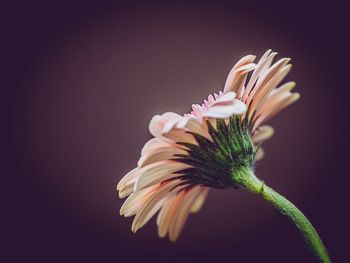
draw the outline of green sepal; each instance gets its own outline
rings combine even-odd
[[[216,188],[223,188],[236,186],[232,174],[241,167],[252,168],[255,154],[253,147],[249,125],[238,116],[232,116],[228,121],[223,119],[217,119],[216,130],[211,123],[207,121],[208,130],[211,140],[201,135],[192,132],[188,132],[196,139],[196,144],[182,142],[178,142],[188,154],[182,154],[174,155],[174,160],[190,165],[192,167],[176,172],[182,175],[181,179],[191,183],[203,185]]]

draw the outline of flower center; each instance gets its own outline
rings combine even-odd
[[[216,130],[209,121],[207,121],[208,131],[212,139],[212,141],[196,133],[191,133],[194,137],[197,143],[195,144],[180,142],[178,144],[182,145],[188,154],[176,154],[174,160],[190,165],[191,167],[175,172],[182,175],[178,177],[184,180],[184,184],[198,184],[215,188],[224,188],[237,186],[234,179],[236,170],[237,172],[242,168],[247,168],[252,169],[254,163],[255,153],[251,138],[251,129],[247,119],[243,120],[239,116],[235,115],[228,120],[217,119],[217,125]]]

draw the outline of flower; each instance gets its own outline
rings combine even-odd
[[[117,188],[120,198],[128,197],[120,209],[120,214],[127,217],[134,216],[131,231],[135,232],[143,226],[157,213],[158,234],[161,238],[169,234],[170,240],[176,241],[190,213],[194,213],[200,210],[208,194],[210,188],[226,188],[240,186],[235,179],[243,168],[253,169],[254,162],[263,157],[263,151],[260,146],[261,142],[271,137],[273,133],[272,127],[262,124],[299,98],[299,94],[291,92],[296,83],[290,82],[279,85],[290,70],[289,58],[283,58],[272,64],[273,58],[278,54],[268,50],[256,64],[254,55],[248,55],[239,60],[232,69],[229,74],[223,90],[217,94],[211,95],[200,105],[194,104],[190,113],[182,115],[170,112],[155,116],[150,120],[149,131],[154,137],[144,145],[137,167],[124,176],[118,184]]]

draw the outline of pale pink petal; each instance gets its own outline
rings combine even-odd
[[[167,180],[174,177],[180,176],[182,175],[173,173],[184,169],[190,166],[176,161],[165,160],[154,163],[150,164],[140,169],[140,176],[135,184],[134,191],[137,191],[148,186]]]
[[[185,116],[187,117],[183,117],[182,120],[177,123],[176,128],[182,129],[186,129],[193,132],[200,134],[204,132],[202,131],[205,130],[205,129],[202,122],[200,122],[197,118],[189,116]]]
[[[171,113],[166,113],[162,115],[157,115],[153,117],[150,123],[150,132],[155,136],[163,141],[163,144],[169,144],[174,146],[176,142],[182,142],[195,143],[194,137],[190,134],[185,132],[190,130],[185,127],[190,117],[186,116],[181,116],[177,114]],[[198,126],[191,120],[191,124],[193,128],[197,128],[197,132],[203,133],[206,130],[203,130],[203,126]],[[157,143],[151,143],[152,146]]]
[[[214,101],[210,104],[210,107],[215,106],[219,104],[231,104],[232,102],[236,97],[236,93],[232,91],[230,92],[228,92],[224,94],[220,97],[218,97],[218,99]]]
[[[149,124],[149,130],[151,134],[155,137],[161,137],[161,134],[163,129],[167,122],[173,119],[177,119],[182,117],[179,114],[171,112],[167,112],[160,115],[155,115],[151,120]]]
[[[166,198],[164,198],[156,204],[149,212],[146,216],[142,223],[142,224],[139,228],[145,225],[159,210],[163,207],[166,200]],[[168,194],[169,196],[169,193]]]
[[[176,154],[186,154],[187,152],[179,148],[169,146],[167,147],[160,147],[156,148],[153,150],[142,156],[138,162],[138,167],[141,168],[149,164],[160,161],[164,160],[168,160],[175,157],[173,156]]]
[[[173,187],[179,184],[180,180],[176,180],[161,184],[150,193],[148,195],[142,206],[137,212],[134,218],[132,226],[132,231],[135,232],[145,224],[161,207],[162,202],[161,202],[170,191]]]
[[[183,119],[183,116],[180,116],[173,118],[167,121],[163,128],[161,132],[162,134],[170,132],[173,128],[175,128],[178,123]]]
[[[265,84],[265,86],[261,86],[259,91],[258,91],[254,97],[254,98],[253,102],[251,106],[251,110],[253,111],[261,105],[268,97],[272,91],[276,88],[289,72],[291,70],[291,66],[290,64],[282,67],[270,80],[270,81]]]
[[[159,226],[158,227],[158,235],[161,237],[165,237],[169,230],[169,228],[172,222],[175,218],[174,214],[176,213],[177,209],[186,193],[185,191],[181,191],[176,195],[172,196],[168,201],[166,205],[164,205],[158,217],[157,221]]]
[[[123,188],[127,183],[135,179],[139,176],[138,170],[139,170],[138,168],[134,168],[134,169],[127,173],[119,182],[117,186],[117,190],[119,190]]]
[[[274,132],[273,128],[272,127],[267,125],[262,125],[264,126],[260,126],[254,133],[252,137],[252,140],[254,144],[268,139],[272,137]]]
[[[254,121],[253,131],[262,123],[267,120],[271,118],[276,114],[294,102],[298,100],[300,96],[299,93],[295,93],[290,96],[286,98],[274,105],[261,112],[259,116],[257,117],[255,123]]]
[[[271,64],[273,59],[277,53],[271,53],[271,50],[267,50],[261,58],[258,63],[251,77],[250,78],[245,90],[244,94],[242,97],[243,100],[245,100],[248,96],[253,87],[258,79],[261,75],[265,74],[266,70],[270,67]]]
[[[249,72],[255,69],[256,65],[253,63],[242,66],[236,70],[236,72],[237,75],[235,80],[232,84],[232,87],[231,87],[233,91],[237,92],[239,98],[243,95],[245,91],[245,87],[244,86]]]
[[[133,193],[134,185],[136,181],[136,179],[134,179],[134,180],[124,185],[118,192],[119,198],[124,198],[128,196]]]
[[[207,129],[206,125],[198,120],[198,118],[187,116],[188,117],[184,117],[180,122],[178,122],[176,127],[180,129],[184,129],[195,133],[207,138],[207,139],[211,139],[211,138],[207,130]]]
[[[232,91],[234,91],[233,89],[235,85],[235,83],[237,79],[237,75],[241,74],[239,73],[241,72],[237,72],[237,69],[245,65],[253,63],[255,56],[251,55],[248,55],[239,60],[231,70],[227,78],[224,88],[224,93]]]
[[[194,202],[191,208],[191,212],[194,213],[198,212],[202,207],[206,199],[209,192],[209,187],[203,187],[205,186],[201,187],[200,192],[198,196]]]
[[[200,186],[195,186],[195,187],[188,191],[184,197],[183,198],[181,203],[178,207],[175,215],[172,224],[169,229],[169,236],[171,241],[176,241],[181,232],[186,221],[191,211],[191,208],[196,198],[200,192]]]
[[[169,143],[159,138],[153,138],[146,142],[146,143],[143,147],[141,151],[141,155],[148,154],[146,153],[150,152],[159,147],[166,147],[170,145]]]
[[[265,153],[265,152],[261,146],[257,151],[255,156],[255,160],[258,161],[262,159],[264,157]]]
[[[256,96],[260,97],[262,92],[263,93],[266,91],[264,90],[269,88],[269,85],[267,85],[272,78],[276,76],[276,72],[277,73],[291,60],[288,58],[283,58],[276,62],[272,67],[267,70],[267,72],[258,79],[257,83],[254,88],[250,93],[250,94],[247,99],[246,103],[249,104],[252,99],[257,100]]]
[[[231,104],[219,104],[215,106],[210,107],[210,109],[203,115],[204,117],[215,118],[228,118],[232,116],[233,115],[238,115],[242,114],[247,111],[247,106],[242,102],[238,100],[234,99]]]
[[[257,108],[258,113],[261,112],[265,111],[267,109],[272,107],[281,101],[292,95],[292,93],[290,92],[295,86],[295,82],[288,82],[278,88],[273,90],[266,100],[258,107]]]
[[[134,215],[141,206],[142,206],[147,194],[151,193],[159,185],[152,185],[152,186],[142,189],[139,191],[132,193],[125,201],[120,209],[120,215],[123,215],[127,217]]]
[[[163,205],[162,206],[158,214],[157,218],[156,223],[158,227],[158,231],[159,229],[160,223],[163,222],[164,218],[165,211],[166,212],[169,208],[169,207],[171,204],[173,199],[176,198],[176,191],[171,191],[164,199]]]
[[[171,143],[184,142],[189,143],[196,144],[196,142],[193,136],[182,129],[174,129],[166,133],[162,134],[163,137]]]

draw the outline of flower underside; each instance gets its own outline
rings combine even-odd
[[[223,89],[217,93],[210,95],[200,104],[193,104],[191,112],[182,115],[174,112],[166,112],[160,115],[153,116],[149,124],[149,130],[153,138],[147,141],[141,151],[141,155],[136,167],[130,171],[119,181],[117,188],[120,198],[127,197],[120,210],[120,214],[126,217],[134,216],[131,230],[135,232],[146,224],[153,216],[157,216],[158,234],[161,238],[169,235],[170,240],[175,241],[179,236],[189,215],[200,210],[206,199],[210,188],[220,188],[239,187],[252,190],[252,184],[256,191],[264,190],[260,181],[253,174],[254,162],[263,159],[264,152],[260,144],[273,135],[273,128],[264,123],[294,102],[299,99],[299,94],[290,91],[296,86],[294,82],[281,83],[291,69],[290,58],[282,58],[273,64],[273,60],[277,53],[267,50],[256,63],[254,55],[248,55],[240,59],[233,67],[229,73]]]
[[[182,175],[174,178],[183,180],[183,184],[189,187],[196,185],[201,185],[216,188],[221,188],[236,187],[235,183],[233,179],[235,171],[239,171],[241,167],[252,168],[253,166],[256,151],[251,140],[251,130],[247,119],[242,120],[239,116],[234,115],[226,121],[223,119],[217,119],[217,129],[214,128],[210,121],[207,121],[208,131],[212,141],[196,133],[190,132],[196,140],[197,144],[182,142],[177,143],[183,147],[187,154],[176,154],[174,160],[190,165],[190,168],[185,168],[175,173]]]

